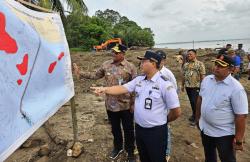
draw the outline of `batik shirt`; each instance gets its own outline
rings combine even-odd
[[[135,66],[131,63],[130,64],[127,60],[123,60],[120,64],[115,64],[112,59],[108,61],[104,62],[99,69],[94,72],[81,72],[80,74],[80,78],[95,79],[99,79],[105,77],[106,86],[110,87],[111,86],[118,85],[122,85],[130,81],[137,75],[137,71]],[[131,94],[126,94],[115,96],[106,94],[105,103],[107,109],[114,112],[125,110],[127,110],[130,108],[131,100],[133,100],[131,96]]]
[[[185,87],[194,88],[200,87],[201,80],[201,76],[206,74],[205,69],[205,68],[204,64],[196,59],[194,61],[190,61],[185,63],[183,67],[184,83],[184,85]]]

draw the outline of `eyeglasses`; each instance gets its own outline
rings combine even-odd
[[[113,54],[117,55],[121,53],[113,51],[112,54]]]

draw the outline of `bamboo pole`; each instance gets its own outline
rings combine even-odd
[[[78,127],[77,123],[76,108],[75,100],[74,96],[73,96],[70,101],[71,105],[71,112],[72,116],[73,130],[74,138],[74,142],[77,142],[78,140],[78,135],[77,137],[78,133]]]

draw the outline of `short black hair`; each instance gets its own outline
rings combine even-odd
[[[197,51],[194,49],[190,49],[186,52],[190,52],[191,51],[195,53],[196,55]]]
[[[227,44],[226,46],[233,46],[231,44]]]

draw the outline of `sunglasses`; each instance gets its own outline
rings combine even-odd
[[[117,52],[113,51],[112,53],[116,55],[120,54],[120,52]]]

